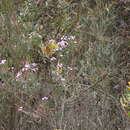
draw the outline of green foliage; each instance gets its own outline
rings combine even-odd
[[[0,3],[0,105],[0,129],[8,129],[13,130],[18,129],[43,130],[59,128],[60,129],[85,130],[83,129],[92,130],[96,129],[105,130],[125,129],[125,118],[123,114],[119,99],[124,93],[126,83],[129,79],[129,65],[128,61],[129,55],[129,40],[127,27],[121,24],[122,20],[128,27],[128,21],[126,19],[128,11],[126,10],[127,4],[122,4],[118,1],[94,0],[41,0],[1,0]],[[58,45],[51,55],[45,55],[44,51],[50,50],[49,46],[50,40],[54,40]],[[57,71],[58,67],[60,67],[61,71]],[[125,12],[126,16],[121,12]],[[41,50],[41,44],[43,47]]]

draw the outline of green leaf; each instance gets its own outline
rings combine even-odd
[[[127,114],[128,114],[129,117],[130,115],[130,111],[129,110]]]

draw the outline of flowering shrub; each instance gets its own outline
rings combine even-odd
[[[105,130],[125,129],[127,119],[129,115],[129,88],[130,83],[128,82],[128,86],[126,88],[126,81],[130,80],[129,73],[129,47],[128,43],[129,39],[129,32],[128,28],[129,24],[129,0],[122,1],[92,0],[94,1],[86,0],[79,1],[73,0],[23,0],[15,1],[3,0],[0,3],[1,10],[0,21],[0,129],[4,129],[15,130],[19,129],[40,130],[86,130],[96,130],[107,129]],[[125,115],[126,111],[128,116]]]

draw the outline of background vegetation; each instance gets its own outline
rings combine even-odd
[[[123,130],[128,129],[130,112],[129,108],[130,98],[130,16],[130,0],[46,0],[0,0],[0,129],[3,130]]]

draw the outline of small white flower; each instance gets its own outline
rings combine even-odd
[[[57,59],[54,57],[53,57],[49,60],[54,61]]]
[[[64,34],[61,38],[61,40],[67,40],[69,38],[66,36]]]
[[[55,50],[57,51],[61,51],[63,49],[60,47]]]
[[[0,64],[5,64],[6,60],[2,60],[1,59]]]
[[[60,56],[61,57],[63,57],[62,53]]]
[[[30,64],[28,63],[26,63],[24,67],[26,68],[30,68]]]
[[[48,100],[48,97],[43,97],[42,100],[45,101],[43,100]]]
[[[22,72],[27,71],[29,69],[27,68],[22,68]]]
[[[67,39],[72,40],[76,39],[75,38],[75,36],[71,36]]]
[[[10,67],[10,70],[14,70],[15,68],[14,67]]]
[[[20,16],[25,16],[25,14],[20,12]]]
[[[18,111],[22,111],[23,109],[22,105],[21,107],[18,108]]]
[[[39,69],[37,68],[32,68],[31,70],[35,72]]]
[[[41,40],[42,38],[42,37],[39,33],[38,36]]]
[[[29,63],[26,63],[22,69],[22,71],[26,71],[30,69],[31,67]]]
[[[73,70],[73,68],[71,67],[66,67],[70,70]]]

